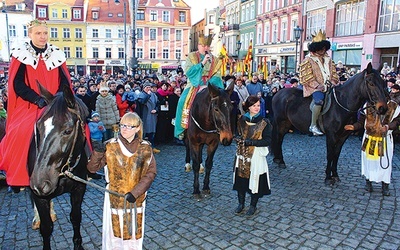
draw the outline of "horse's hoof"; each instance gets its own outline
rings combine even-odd
[[[51,215],[51,219],[54,223],[57,219],[57,215],[55,213],[51,213],[50,217]]]
[[[204,167],[202,163],[201,162],[199,172],[200,174],[204,173],[205,168]]]
[[[333,186],[335,182],[334,181],[333,179],[325,179],[325,185],[329,186]]]
[[[32,229],[35,230],[39,229],[40,225],[40,220],[33,219],[32,224]]]
[[[192,168],[191,169],[191,164],[190,163],[186,163],[185,166],[185,172],[191,172]]]
[[[277,158],[274,158],[273,161],[275,163],[280,164],[281,160]]]
[[[284,163],[279,163],[278,166],[279,168],[284,169],[286,168],[286,164]]]
[[[202,193],[204,196],[205,197],[207,197],[211,195],[211,194],[210,190],[203,190]]]
[[[339,177],[332,177],[333,182],[336,183],[341,182],[341,181]]]
[[[193,199],[197,201],[201,201],[202,200],[202,196],[199,192],[199,194],[193,194]]]

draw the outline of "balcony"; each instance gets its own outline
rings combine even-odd
[[[232,24],[228,25],[225,25],[221,26],[221,30],[226,31],[235,30],[239,30],[239,24]]]

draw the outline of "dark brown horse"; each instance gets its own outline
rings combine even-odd
[[[344,131],[344,126],[355,121],[358,110],[367,102],[374,107],[380,114],[384,114],[387,109],[386,101],[387,99],[387,93],[385,89],[385,84],[378,71],[374,70],[369,62],[366,69],[352,77],[342,85],[334,87],[329,93],[331,100],[331,105],[328,111],[322,115],[322,122],[320,119],[320,127],[326,133],[327,161],[325,183],[331,185],[336,182],[340,181],[337,170],[337,165],[342,146],[352,131]],[[293,127],[304,133],[309,133],[308,130],[311,120],[310,104],[313,97],[304,98],[302,90],[294,88],[280,90],[274,97],[272,101],[272,107],[274,112],[272,149],[274,154],[274,161],[281,167],[286,167],[282,153],[282,145],[285,134]],[[312,149],[310,149],[310,157],[314,157],[312,153]]]
[[[88,115],[88,110],[84,104],[80,99],[75,97],[71,89],[65,86],[62,92],[58,93],[54,96],[40,86],[41,93],[49,104],[41,115],[36,123],[35,130],[35,137],[31,144],[28,159],[28,166],[30,178],[30,185],[33,200],[37,208],[40,219],[40,230],[43,240],[43,249],[51,249],[50,240],[53,229],[53,222],[50,216],[50,200],[64,193],[70,193],[71,207],[70,220],[73,226],[73,242],[75,250],[83,249],[82,244],[82,238],[80,232],[80,227],[82,215],[81,210],[81,206],[86,189],[86,184],[70,179],[63,174],[66,169],[71,172],[76,176],[86,180],[87,171],[86,167],[87,163],[87,157],[85,150],[86,139],[84,130],[85,126],[85,119]]]
[[[226,90],[220,89],[210,84],[204,89],[199,91],[194,100],[189,114],[190,118],[189,126],[185,133],[186,146],[191,150],[186,150],[186,159],[189,158],[188,152],[190,152],[190,157],[192,160],[192,166],[194,175],[193,194],[195,199],[199,200],[202,198],[199,187],[199,171],[202,160],[202,152],[204,145],[207,145],[207,157],[205,161],[205,172],[203,190],[203,195],[209,195],[210,191],[209,182],[211,170],[213,166],[213,158],[220,142],[223,146],[229,146],[233,140],[233,136],[231,128],[231,112],[233,107],[231,103],[230,96],[234,87],[234,82],[233,80]]]

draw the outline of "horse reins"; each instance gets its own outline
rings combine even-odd
[[[196,120],[193,116],[192,114],[191,117],[191,118],[196,125],[199,129],[206,133],[215,133],[219,134],[219,130],[217,126],[216,127],[215,115],[213,115],[214,124],[216,128],[217,129],[211,130],[206,130],[201,127],[201,126]],[[210,109],[214,106],[213,104],[213,100],[214,100],[218,97],[213,97],[212,99],[211,97],[211,102],[210,107],[211,105]]]

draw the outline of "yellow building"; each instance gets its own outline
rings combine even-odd
[[[36,6],[34,16],[39,19],[47,21],[49,33],[49,42],[57,46],[65,52],[67,59],[67,65],[72,75],[77,74],[82,75],[86,75],[86,27],[84,5],[84,0],[65,0],[56,2],[49,0],[38,0],[35,4]]]

